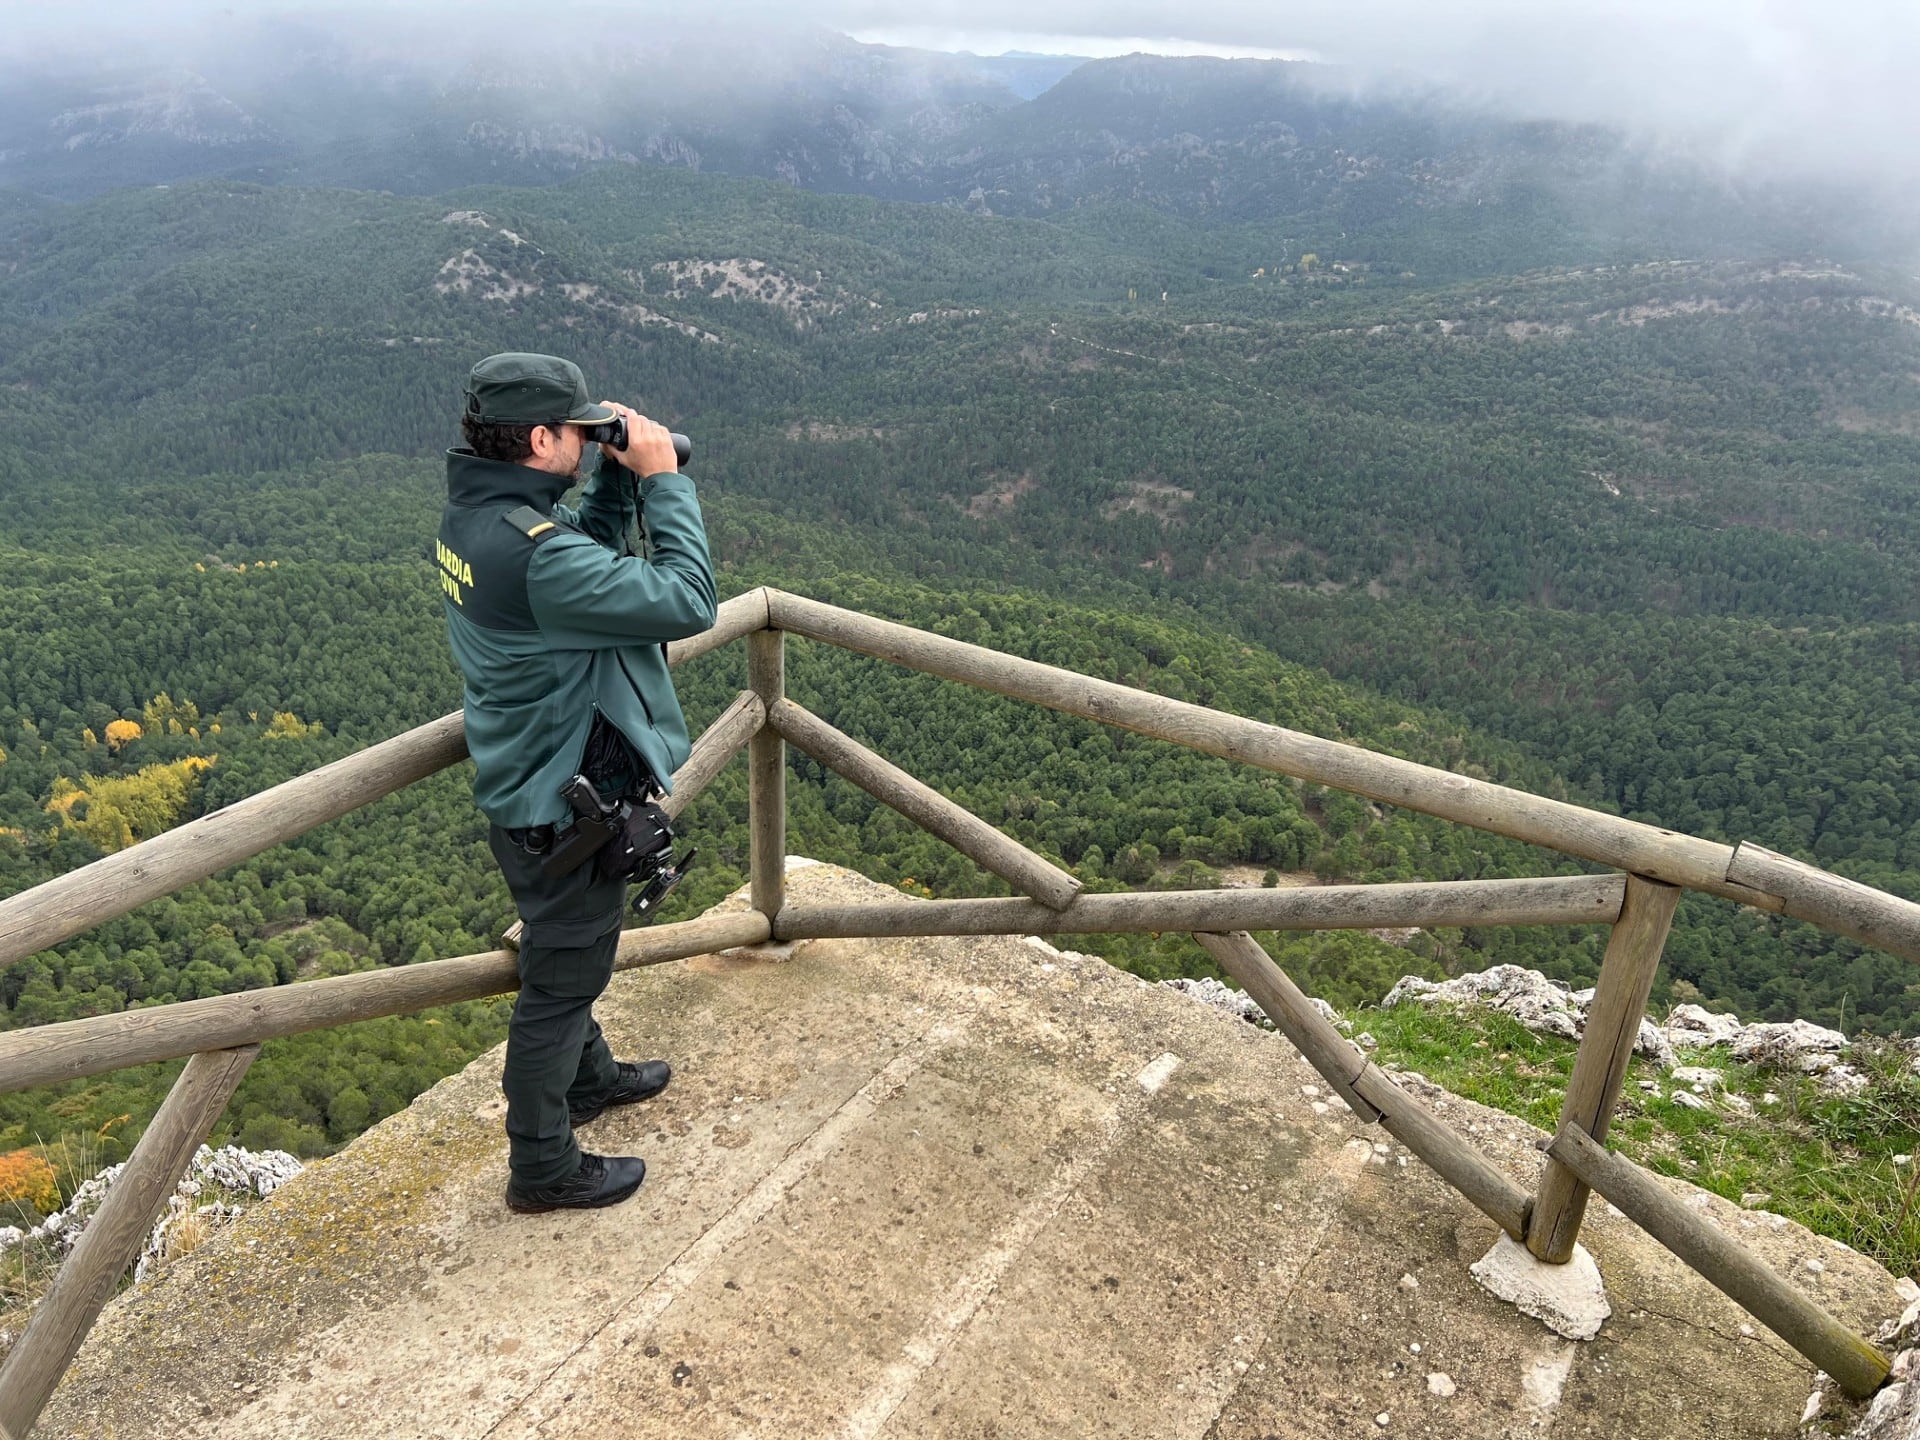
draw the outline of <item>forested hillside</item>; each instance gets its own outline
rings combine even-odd
[[[601,389],[687,431],[726,593],[768,582],[1113,679],[1725,840],[1749,839],[1920,897],[1920,308],[1909,273],[1801,247],[1790,217],[1714,241],[1659,196],[1603,222],[1579,207],[1397,202],[1343,234],[1346,178],[1287,204],[1190,206],[1159,185],[991,215],[615,161],[545,186],[402,195],[213,180],[112,191],[77,204],[0,195],[0,887],[12,892],[457,706],[429,549],[462,376],[476,357],[510,347],[569,353]],[[1572,869],[1557,857],[800,646],[791,681],[803,702],[1098,886],[1452,878]],[[510,915],[461,771],[450,773],[0,974],[0,1023],[15,1026],[490,948]],[[503,1033],[493,1002],[269,1046],[228,1118],[238,1139],[316,1153],[341,1142]],[[1801,926],[1690,899],[1656,995],[1885,1032],[1912,1031],[1920,1001],[1905,964]],[[1573,980],[1592,976],[1599,933],[1466,932],[1275,941],[1303,985],[1357,1005],[1409,970],[1437,976],[1512,958]],[[921,893],[990,893],[998,883],[803,760],[793,786],[793,846]],[[0,1147],[74,1132],[113,1152],[151,1109],[161,1076],[145,1072],[0,1101]],[[728,773],[688,817],[704,857],[674,907],[690,914],[744,879],[744,776]],[[1117,101],[1097,71],[1039,97],[1071,119],[986,153],[1053,165]],[[1170,937],[1097,942],[1140,974],[1210,973],[1202,951]],[[682,677],[695,723],[715,715],[741,683],[741,656],[720,654]],[[1359,111],[1387,155],[1409,132]],[[967,125],[1013,125],[1012,100]],[[1214,94],[1214,120],[1256,101]]]

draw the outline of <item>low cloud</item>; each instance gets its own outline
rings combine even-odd
[[[1740,167],[1920,180],[1920,159],[1909,138],[1920,125],[1920,89],[1913,70],[1920,57],[1920,8],[1905,0],[1857,0],[1848,6],[1777,0],[1456,0],[1440,7],[1422,0],[1304,0],[1278,7],[1261,0],[1198,0],[1173,10],[1156,0],[917,0],[908,16],[896,0],[832,0],[830,23],[872,30],[890,24],[970,33],[1051,31],[1061,35],[1170,37],[1239,52],[1305,52],[1373,76],[1413,75],[1441,84],[1477,102],[1526,116],[1605,123],[1707,149],[1716,158]]]
[[[1859,0],[1840,6],[1805,0],[1457,0],[1439,7],[1426,0],[1190,0],[1175,9],[1161,0],[824,0],[804,13],[768,0],[715,0],[699,12],[720,47],[743,33],[810,23],[861,34],[945,35],[953,47],[983,48],[1008,35],[1038,37],[1038,45],[1087,36],[1086,50],[1111,54],[1117,44],[1167,50],[1176,39],[1191,53],[1311,54],[1378,80],[1418,77],[1514,115],[1614,124],[1644,136],[1679,141],[1744,172],[1822,175],[1908,186],[1919,180],[1920,89],[1912,72],[1920,50],[1920,7],[1907,0]],[[524,4],[392,3],[375,10],[260,0],[230,8],[92,0],[11,17],[0,45],[25,67],[81,53],[134,64],[149,56],[186,64],[241,35],[326,35],[432,66],[514,36],[505,55],[591,66],[597,56],[644,57],[650,34],[689,26],[686,6],[549,4],[530,25]],[[567,36],[587,37],[570,57]]]

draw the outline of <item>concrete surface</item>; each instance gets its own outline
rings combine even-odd
[[[282,1189],[233,1229],[110,1305],[35,1436],[495,1440],[573,1437],[1207,1437],[1212,1440],[1328,1440],[1351,1436],[1786,1437],[1810,1388],[1811,1367],[1607,1207],[1594,1204],[1583,1236],[1607,1282],[1615,1313],[1591,1343],[1568,1342],[1479,1289],[1467,1272],[1498,1232],[1383,1133],[1344,1112],[1315,1114],[1316,1078],[1281,1039],[1108,967],[1013,939],[806,942],[786,962],[711,956],[620,977],[599,1010],[620,1054],[671,1058],[676,1082],[659,1100],[611,1112],[582,1133],[590,1148],[644,1154],[650,1175],[636,1200],[611,1210],[523,1218],[507,1212],[497,1050]],[[1797,1227],[1702,1195],[1698,1201],[1846,1320],[1864,1328],[1904,1307],[1884,1270]],[[1521,1122],[1429,1090],[1429,1098],[1530,1186],[1541,1160]],[[810,866],[788,880],[807,901],[867,898],[881,888],[847,871]]]

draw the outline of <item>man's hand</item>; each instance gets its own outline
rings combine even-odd
[[[668,429],[618,402],[602,401],[625,419],[627,428],[627,446],[619,451],[603,444],[603,449],[619,463],[637,476],[644,477],[662,473],[677,473],[677,455]]]

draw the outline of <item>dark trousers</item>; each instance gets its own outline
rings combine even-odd
[[[503,1081],[512,1174],[525,1187],[549,1186],[572,1175],[580,1166],[580,1149],[572,1134],[568,1111],[587,1107],[612,1087],[618,1077],[614,1061],[591,1008],[611,978],[625,901],[626,883],[601,879],[592,860],[559,880],[545,875],[540,857],[529,853],[497,825],[489,832],[489,844],[505,875],[524,926],[518,959],[521,986],[510,1021]]]

